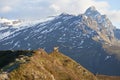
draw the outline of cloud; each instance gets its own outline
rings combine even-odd
[[[120,10],[113,10],[111,11],[107,11],[106,14],[107,14],[109,19],[114,23],[112,24],[117,26],[116,27],[120,28]]]
[[[53,4],[49,7],[55,10],[55,12],[59,11],[60,9],[60,7],[54,4]]]
[[[84,13],[84,10],[91,6],[95,6],[96,8],[100,10],[105,9],[109,7],[109,5],[106,1],[102,1],[88,0],[61,0],[59,1],[53,0],[53,4],[52,2],[51,6],[55,5],[53,6],[55,7],[51,7],[56,11],[61,12],[65,12],[73,14],[77,14]],[[54,8],[56,7],[60,9],[58,9]]]
[[[118,23],[120,23],[120,15],[119,17],[120,11],[115,11],[117,10],[114,11],[110,10],[110,6],[111,7],[108,3],[107,1],[103,1],[91,0],[62,0],[58,1],[54,0],[51,5],[52,7],[50,8],[54,9],[52,10],[60,14],[62,12],[68,13],[71,14],[75,14],[76,15],[84,13],[87,8],[91,6],[95,6],[98,11],[102,14],[106,14],[110,19],[113,23],[114,25],[118,26]]]
[[[119,11],[115,10],[111,10],[110,8],[112,7],[107,1],[109,0],[103,0],[105,1],[101,0],[58,0],[60,1],[56,0],[10,0],[12,1],[8,0],[1,0],[0,7],[0,12],[4,13],[6,14],[0,14],[0,16],[8,16],[8,18],[11,14],[12,17],[19,18],[38,18],[36,19],[40,18],[59,14],[65,12],[65,13],[74,14],[76,15],[84,13],[87,8],[91,6],[95,6],[98,11],[100,11],[100,13],[108,15],[108,16],[112,21],[112,22],[116,24],[116,23],[120,23],[120,18],[119,13],[120,15],[120,9]]]
[[[0,11],[2,13],[6,13],[12,11],[12,8],[9,6],[5,6],[1,8]]]
[[[71,14],[77,14],[75,15],[79,14],[84,13],[87,8],[91,6],[95,6],[98,11],[102,14],[106,14],[110,19],[113,23],[114,25],[118,26],[118,25],[120,22],[120,15],[119,17],[120,13],[120,10],[113,10],[109,9],[113,6],[109,6],[111,5],[106,1],[102,1],[98,0],[100,1],[96,0],[62,0],[58,1],[54,0],[53,1],[51,5],[53,7],[51,7],[54,11],[58,13],[65,12]]]

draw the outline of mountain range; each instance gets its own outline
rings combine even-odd
[[[0,38],[0,50],[32,50],[36,49],[41,48],[45,49],[47,52],[51,52],[51,51],[54,46],[58,46],[61,52],[70,57],[79,63],[87,69],[95,74],[112,75],[114,75],[119,76],[120,74],[120,48],[119,43],[120,45],[120,29],[117,29],[112,23],[106,15],[102,15],[94,6],[88,8],[85,12],[85,13],[78,15],[73,15],[65,13],[63,13],[49,20],[42,22],[38,22],[32,25],[20,25],[17,27],[11,25],[11,26],[5,25],[7,26],[0,26],[0,34],[2,35]]]

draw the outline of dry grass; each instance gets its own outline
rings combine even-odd
[[[114,77],[112,76],[108,77],[110,76],[97,75],[97,77],[80,65],[70,58],[57,51],[54,51],[49,54],[44,51],[43,49],[38,49],[40,50],[35,50],[32,56],[29,57],[30,61],[25,63],[20,64],[20,66],[12,71],[12,72],[9,73],[6,80],[120,80],[120,77]]]
[[[96,77],[91,73],[87,70],[71,59],[66,56],[65,57],[62,53],[56,52],[55,51],[48,55],[44,50],[37,50],[39,51],[35,51],[34,55],[30,58],[30,62],[29,63],[21,64],[20,67],[11,72],[9,75],[10,80],[96,80]]]

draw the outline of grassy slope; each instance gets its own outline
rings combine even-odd
[[[53,51],[53,52],[49,54],[44,51],[43,49],[41,49],[34,51],[34,52],[32,56],[29,56],[29,60],[31,61],[23,63],[22,63],[16,68],[8,74],[1,77],[1,74],[0,76],[0,80],[5,80],[3,79],[2,79],[3,77],[8,78],[6,80],[120,80],[120,77],[109,76],[101,75],[97,75],[97,77],[90,72],[84,68],[79,64],[74,61],[70,58],[66,56],[59,52],[55,51]],[[26,55],[26,53],[30,53],[31,55],[31,51],[19,51],[19,54],[20,56],[22,52],[22,55]],[[15,50],[14,52],[10,52],[13,53],[17,53]],[[8,51],[2,51],[8,53]],[[16,54],[17,56],[18,58],[18,54]],[[13,60],[15,59],[10,58]]]
[[[96,77],[91,73],[77,63],[71,59],[58,52],[55,52],[55,51],[48,55],[44,50],[38,50],[37,52],[36,50],[34,54],[31,58],[30,56],[30,61],[29,63],[21,64],[20,67],[11,72],[9,75],[10,80],[85,80],[83,79],[88,80],[96,80]]]

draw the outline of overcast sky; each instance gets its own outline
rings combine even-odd
[[[120,27],[120,4],[119,6],[120,0],[0,0],[0,17],[3,17],[11,19],[40,19],[48,16],[57,15],[64,12],[66,13],[73,14],[79,14],[84,13],[84,12],[87,8],[91,6],[95,6],[97,10],[99,10],[102,14],[106,14],[108,16],[115,26]]]

